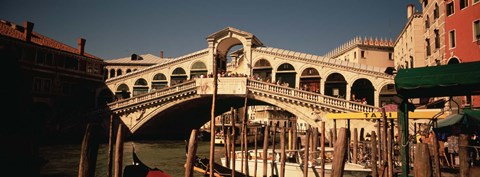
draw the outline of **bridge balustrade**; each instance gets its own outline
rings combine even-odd
[[[319,104],[328,105],[339,109],[346,112],[354,111],[352,112],[374,112],[377,108],[373,106],[347,100],[335,97],[324,95],[318,93],[301,90],[292,88],[285,86],[278,85],[266,82],[243,78],[238,78],[243,80],[246,79],[247,81],[247,87],[250,89],[255,89],[268,92],[282,96],[282,95],[303,103],[318,105]],[[140,95],[127,99],[115,102],[108,105],[112,110],[137,104],[143,102],[183,92],[187,90],[195,90],[200,85],[197,85],[195,80],[191,80],[183,83]]]
[[[187,90],[194,88],[196,88],[196,84],[194,80],[190,81],[187,81],[187,82],[168,87],[157,90],[130,98],[122,100],[112,103],[108,105],[111,109],[114,109],[131,105],[141,102],[163,97],[171,94]]]
[[[373,106],[345,100],[340,98],[333,97],[312,92],[300,90],[284,86],[269,83],[255,80],[248,79],[247,86],[256,89],[263,90],[280,94],[287,96],[291,96],[298,99],[303,100],[310,102],[326,104],[342,108],[345,110],[363,112],[372,112],[377,109]]]

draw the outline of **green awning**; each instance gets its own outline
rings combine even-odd
[[[453,114],[439,121],[438,120],[437,128],[442,128],[447,127],[460,123],[465,125],[469,124],[472,125],[476,125],[480,124],[480,110],[475,110],[465,109],[464,108],[463,113],[457,114]]]
[[[445,96],[455,96],[476,95],[480,95],[480,62],[471,62],[469,63],[465,63],[428,67],[405,69],[399,70],[395,78],[395,86],[398,94],[408,98],[436,97]]]

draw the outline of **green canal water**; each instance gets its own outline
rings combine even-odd
[[[184,176],[184,164],[186,159],[185,142],[180,140],[176,141],[171,141],[160,140],[156,141],[147,141],[125,142],[124,144],[123,167],[132,163],[132,147],[135,146],[135,150],[140,158],[147,166],[159,168],[174,177]],[[49,162],[41,168],[41,176],[46,177],[74,177],[78,176],[78,169],[80,154],[81,144],[59,144],[46,146],[40,148],[40,155]],[[101,144],[99,148],[97,160],[96,177],[104,177],[106,176],[108,156],[108,144]],[[209,157],[209,151],[210,141],[198,141],[197,155],[202,158]],[[220,164],[220,157],[223,157],[223,146],[215,146],[215,161]],[[201,173],[195,172],[194,176],[204,176]]]

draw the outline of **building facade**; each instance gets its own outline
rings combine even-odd
[[[425,57],[427,66],[434,66],[447,64],[447,58],[445,54],[445,0],[420,0],[423,7],[422,10],[425,26],[424,24],[425,30],[424,36],[425,44]]]
[[[362,41],[361,37],[355,37],[355,38],[345,43],[324,55],[326,57],[344,61],[366,65],[371,66],[382,67],[382,68],[394,66],[393,59],[393,55],[394,47],[392,40],[381,39],[375,38],[374,40],[371,36],[368,40],[366,36]]]
[[[105,60],[106,64],[104,73],[105,75],[105,79],[108,79],[114,77],[119,76],[145,68],[153,65],[162,63],[168,61],[166,60],[170,58],[164,58],[163,55],[163,50],[160,54],[160,57],[156,56],[152,54],[142,54],[144,55],[133,54],[129,57],[125,57],[116,59]]]
[[[102,103],[107,102],[100,95],[99,88],[104,87],[103,78],[103,68],[105,64],[103,60],[85,52],[86,39],[78,38],[78,48],[71,47],[40,34],[33,31],[34,24],[30,22],[25,22],[24,27],[4,20],[0,20],[0,52],[4,61],[7,61],[10,70],[13,70],[6,75],[14,78],[11,82],[13,85],[7,88],[9,95],[13,97],[16,101],[15,109],[28,115],[26,120],[31,120],[38,123],[32,125],[43,125],[47,128],[41,131],[52,131],[48,134],[55,134],[55,131],[61,131],[63,125],[73,121],[74,123],[83,113],[94,109]]]
[[[407,68],[422,67],[426,66],[425,58],[424,41],[424,29],[423,14],[420,12],[416,12],[412,3],[407,6],[407,22],[397,38],[394,44],[394,66],[396,70]]]
[[[449,0],[445,1],[446,5],[445,30],[448,35],[445,35],[446,47],[446,58],[448,59],[448,63],[462,63],[467,62],[480,61],[480,0],[456,0],[458,1]]]

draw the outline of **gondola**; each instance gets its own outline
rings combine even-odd
[[[144,164],[138,157],[135,151],[134,147],[132,151],[133,159],[133,164],[131,165],[127,165],[124,169],[123,177],[173,177],[158,168],[151,168]]]

